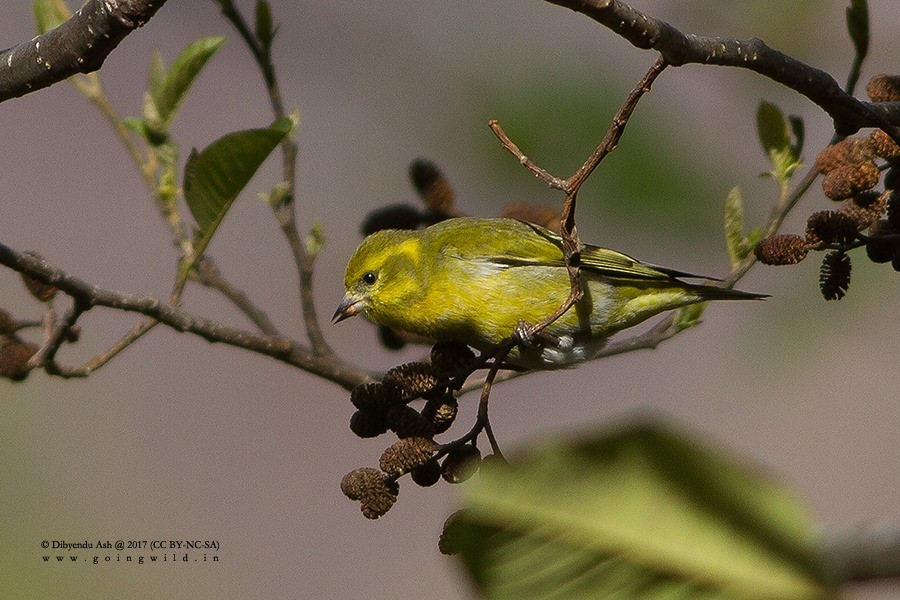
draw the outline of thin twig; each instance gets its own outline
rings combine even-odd
[[[664,71],[668,64],[664,57],[660,57],[651,67],[635,87],[631,90],[622,106],[614,117],[611,125],[605,137],[585,162],[566,182],[566,188],[569,193],[576,193],[596,168],[609,153],[616,149],[629,119],[642,96],[650,90],[657,77]]]
[[[517,342],[517,338],[513,336],[501,342],[492,352],[485,352],[470,369],[470,373],[484,365],[489,355],[493,360],[485,379],[480,385],[481,391],[478,410],[475,422],[468,432],[461,437],[451,442],[442,445],[434,455],[436,461],[456,448],[474,441],[479,437],[482,432],[486,430],[493,452],[501,457],[503,456],[490,427],[488,411],[490,396],[492,385],[506,358]]]
[[[280,332],[265,312],[256,306],[243,291],[237,288],[225,279],[210,257],[203,256],[195,271],[194,278],[203,285],[219,291],[237,307],[261,332],[271,336],[281,336]]]
[[[160,323],[159,319],[150,318],[135,324],[131,330],[105,351],[93,357],[80,366],[74,367],[62,364],[54,360],[48,360],[44,365],[45,370],[48,374],[65,378],[81,378],[86,377],[109,362],[113,358],[133,344]]]
[[[490,120],[489,126],[506,150],[515,156],[521,164],[552,188],[563,190],[566,194],[561,213],[560,228],[567,268],[570,280],[570,291],[564,303],[552,313],[537,323],[530,325],[524,332],[524,338],[533,336],[557,320],[582,298],[583,292],[580,279],[579,266],[579,252],[582,245],[578,236],[575,221],[575,211],[578,192],[583,184],[607,155],[617,147],[628,121],[642,96],[650,90],[653,82],[666,67],[668,63],[660,57],[631,91],[614,117],[611,125],[603,139],[582,165],[568,178],[564,180],[551,174],[528,158],[509,137],[496,120]]]
[[[502,128],[497,119],[493,119],[488,122],[488,126],[500,141],[504,148],[518,159],[520,163],[533,173],[538,178],[545,182],[553,189],[566,190],[566,180],[562,179],[551,174],[528,158],[510,138]]]
[[[495,357],[495,361],[488,373],[483,385],[479,405],[476,422],[476,426],[480,425],[481,428],[485,431],[494,454],[503,459],[503,456],[492,430],[490,423],[488,411],[490,394],[495,379],[501,366],[513,345],[509,345]]]

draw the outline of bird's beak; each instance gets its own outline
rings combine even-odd
[[[360,299],[353,297],[348,293],[339,304],[332,318],[332,324],[337,323],[355,315],[361,312]]]

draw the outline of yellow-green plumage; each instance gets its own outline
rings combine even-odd
[[[347,266],[345,282],[347,293],[334,318],[338,319],[362,312],[377,323],[439,341],[458,340],[483,351],[512,335],[519,321],[535,323],[552,313],[566,300],[570,286],[560,237],[545,228],[512,219],[457,218],[444,221],[421,231],[392,230],[378,232],[364,239]],[[710,286],[689,284],[676,278],[691,275],[645,264],[613,250],[584,245],[581,250],[581,274],[585,292],[582,300],[545,330],[560,342],[513,352],[509,359],[524,367],[559,368],[593,357],[611,335],[663,311],[707,300],[759,298],[763,296]]]

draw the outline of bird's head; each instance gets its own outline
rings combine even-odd
[[[332,322],[336,323],[352,316],[363,313],[378,324],[390,324],[409,304],[416,295],[420,296],[424,293],[418,273],[421,254],[418,234],[412,231],[387,230],[377,232],[364,239],[348,263],[345,276],[346,293],[334,314]]]

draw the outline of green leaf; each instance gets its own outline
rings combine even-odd
[[[255,35],[263,48],[268,54],[275,34],[270,6],[267,0],[258,0],[256,5],[255,16]]]
[[[482,466],[481,475],[467,492],[462,513],[450,522],[449,533],[472,579],[487,598],[566,598],[766,600],[818,600],[834,597],[823,575],[818,549],[807,514],[790,494],[758,473],[671,429],[652,423],[628,427],[606,435],[541,445],[508,466],[496,461]]]
[[[763,239],[765,231],[760,227],[756,227],[746,236],[745,241],[748,253]]]
[[[185,200],[198,228],[194,256],[182,266],[182,276],[186,276],[190,269],[202,255],[233,202],[265,160],[291,130],[294,124],[289,118],[281,118],[267,128],[235,132],[219,138],[200,152],[193,151],[186,162],[183,186]]]
[[[674,325],[677,332],[698,325],[701,321],[702,316],[708,306],[708,302],[700,302],[682,307],[675,312]]]
[[[760,141],[773,166],[772,175],[782,186],[786,185],[794,171],[800,166],[797,149],[792,145],[788,131],[788,123],[780,109],[773,104],[763,101],[759,106],[757,113],[757,128]]]
[[[58,1],[50,0],[35,0],[32,7],[38,33],[41,35],[57,27],[67,20],[71,17],[71,13],[64,4]]]
[[[325,238],[324,229],[322,223],[318,221],[315,221],[309,233],[304,241],[306,251],[309,257],[314,260],[325,246]]]
[[[726,199],[724,211],[724,225],[726,245],[732,267],[740,263],[746,255],[745,246],[742,200],[739,188],[735,186],[730,191]]]
[[[169,138],[167,125],[162,121],[158,111],[158,106],[149,91],[144,94],[144,101],[142,107],[143,131],[144,139],[152,146],[158,146],[167,142]]]
[[[850,5],[846,10],[847,27],[851,40],[854,45],[856,53],[860,60],[865,58],[868,52],[870,35],[869,18],[868,13],[867,0],[851,0]]]
[[[158,105],[163,91],[167,75],[167,71],[164,60],[161,53],[155,49],[151,60],[148,78],[148,92],[154,103]]]
[[[194,80],[211,57],[226,42],[224,37],[206,37],[198,40],[189,45],[174,62],[155,100],[161,120],[168,127],[173,119],[177,110]]]
[[[757,126],[759,138],[765,152],[769,155],[773,150],[777,151],[789,146],[790,142],[788,134],[786,121],[780,109],[774,104],[763,101],[761,101],[757,111]]]
[[[146,136],[145,124],[143,120],[134,118],[125,117],[122,122],[125,127],[143,137]]]

